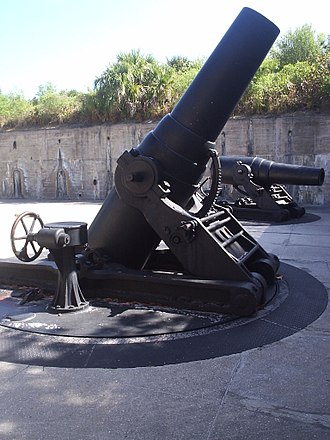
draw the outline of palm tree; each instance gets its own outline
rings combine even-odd
[[[163,107],[166,101],[171,77],[170,69],[165,65],[159,65],[151,55],[143,56],[139,50],[134,50],[127,54],[121,52],[117,57],[117,62],[110,65],[100,77],[96,79],[94,86],[101,110],[105,117],[110,119],[114,117],[129,118],[137,118],[142,119],[152,114],[155,108]]]

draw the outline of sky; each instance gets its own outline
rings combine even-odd
[[[152,54],[158,62],[164,62],[174,56],[184,56],[192,60],[210,55],[243,7],[251,7],[275,23],[281,30],[280,38],[290,30],[294,30],[305,24],[309,24],[316,33],[330,34],[329,15],[325,0],[157,0],[0,0],[0,92],[5,93],[21,93],[29,100],[37,94],[39,86],[51,82],[58,91],[73,89],[84,92],[93,88],[94,81],[112,63],[116,62],[116,56],[121,52],[125,53],[139,49],[143,55]]]

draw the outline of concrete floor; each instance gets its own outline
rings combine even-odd
[[[70,440],[75,439],[120,440],[125,439],[158,440],[259,440],[288,439],[293,440],[330,439],[330,369],[329,354],[330,310],[329,305],[320,317],[304,329],[279,341],[235,354],[211,359],[153,367],[107,369],[46,367],[0,362],[1,397],[0,402],[0,438],[4,440]],[[317,278],[330,291],[330,208],[309,207],[306,211],[315,216],[313,222],[300,222],[288,224],[247,224],[246,228],[268,252],[276,253],[283,262],[299,268]],[[72,220],[91,222],[99,208],[97,203],[2,203],[1,208],[1,258],[8,258],[11,254],[9,239],[10,229],[15,214],[31,209],[40,214],[45,222]]]

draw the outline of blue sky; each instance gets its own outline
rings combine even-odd
[[[54,84],[58,90],[74,90],[86,91],[93,86],[94,79],[101,74],[109,64],[116,61],[116,55],[121,52],[128,52],[134,49],[140,49],[143,54],[152,54],[160,63],[175,55],[185,56],[191,59],[210,55],[228,28],[244,6],[253,8],[275,23],[281,30],[281,35],[307,23],[318,33],[330,34],[328,8],[323,0],[170,0],[0,0],[0,36],[1,46],[0,69],[0,90],[4,93],[14,92],[23,93],[26,98],[32,98],[37,92],[40,85],[50,82]]]

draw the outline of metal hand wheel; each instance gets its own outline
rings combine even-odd
[[[12,249],[16,257],[23,262],[30,262],[39,257],[43,249],[34,239],[35,235],[44,225],[39,215],[32,212],[24,212],[17,217],[12,227],[10,237]]]

